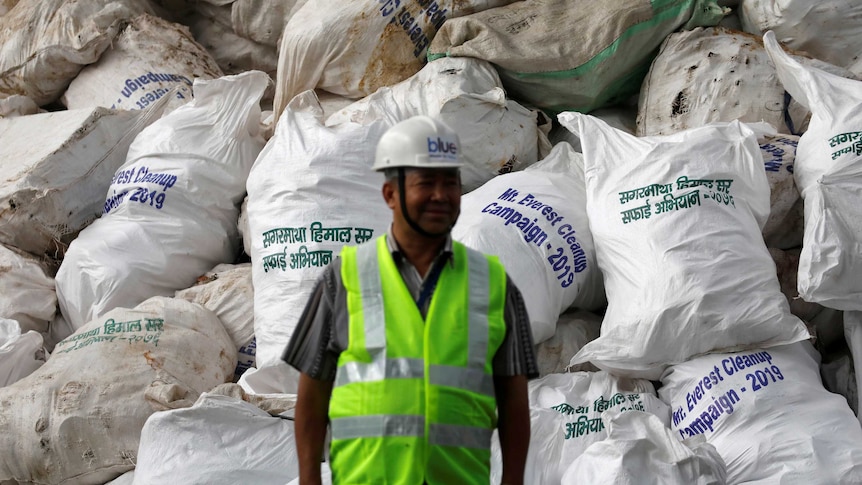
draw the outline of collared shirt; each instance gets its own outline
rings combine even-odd
[[[339,354],[348,346],[348,322],[347,299],[341,276],[341,261],[338,257],[324,270],[301,316],[283,356],[283,360],[291,366],[315,379],[334,381]],[[494,375],[502,376],[525,375],[529,378],[538,377],[538,369],[529,321],[521,293],[507,275],[504,315],[506,335],[492,361]],[[406,286],[416,302],[426,284],[436,285],[436,281],[427,280],[403,257],[390,231],[387,235],[387,244]],[[453,257],[451,237],[446,242],[425,276],[432,275],[436,265],[451,263]],[[430,303],[429,297],[419,312],[425,317]]]

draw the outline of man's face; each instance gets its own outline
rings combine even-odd
[[[455,223],[460,213],[461,188],[460,177],[457,169],[409,169],[405,171],[404,189],[405,205],[410,218],[424,230],[433,234],[447,233]],[[393,211],[393,216],[396,224],[402,224],[408,226],[401,207],[400,196],[397,183],[385,182],[383,192],[387,204]]]

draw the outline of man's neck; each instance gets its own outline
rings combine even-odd
[[[427,237],[419,234],[409,234],[397,227],[392,227],[392,234],[403,256],[416,268],[420,275],[424,278],[436,257],[445,245],[448,235],[432,238]]]

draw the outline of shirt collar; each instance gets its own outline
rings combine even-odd
[[[400,249],[397,242],[394,237],[392,231],[392,227],[391,224],[386,234],[386,241],[387,247],[396,263],[400,263],[403,259],[402,251]],[[454,265],[454,261],[452,247],[452,238],[450,233],[446,238],[444,245],[435,259],[443,257],[442,258],[449,261],[450,265]]]

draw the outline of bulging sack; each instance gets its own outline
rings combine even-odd
[[[463,197],[460,216],[452,232],[453,238],[484,253],[498,255],[509,276],[522,293],[530,320],[534,342],[539,343],[553,336],[559,315],[571,306],[594,311],[605,304],[601,273],[596,264],[594,247],[586,212],[586,199],[581,156],[567,143],[559,143],[545,159],[523,171],[498,176]]]
[[[44,364],[49,355],[44,347],[42,335],[32,330],[23,331],[17,321],[0,317],[0,388],[8,386],[31,374]]]
[[[245,182],[253,162],[264,143],[258,131],[260,115],[259,101],[269,80],[264,73],[253,71],[239,75],[195,82],[195,100],[176,109],[142,132],[129,149],[126,163],[117,170],[104,203],[103,215],[73,241],[56,276],[58,298],[63,315],[75,329],[90,319],[118,306],[133,306],[154,295],[167,296],[192,285],[197,278],[218,264],[235,260],[239,247],[236,224],[239,204],[245,191]]]
[[[583,347],[571,363],[591,362],[602,369],[627,375],[657,379],[665,365],[685,361],[693,356],[709,351],[779,345],[809,338],[804,324],[789,312],[788,304],[779,288],[775,267],[760,234],[769,213],[769,188],[754,131],[739,122],[710,125],[663,137],[636,137],[612,128],[592,116],[565,112],[558,117],[562,124],[579,135],[583,147],[587,193],[587,211],[609,302],[599,338]]]
[[[41,333],[47,332],[56,312],[57,302],[54,281],[47,266],[31,255],[7,246],[0,244],[0,318],[15,320],[19,324],[22,333],[32,330]]]
[[[776,40],[774,33],[769,32],[763,37],[766,49],[775,64],[778,75],[786,90],[798,101],[812,110],[812,118],[807,132],[799,139],[794,175],[804,201],[804,226],[803,245],[799,263],[798,286],[799,294],[804,300],[840,310],[862,310],[862,206],[860,202],[862,195],[862,82],[843,78],[812,68],[805,68],[785,54]]]
[[[317,280],[326,265],[336,257],[344,245],[360,244],[385,233],[389,226],[391,214],[380,193],[383,177],[371,169],[378,140],[392,123],[380,119],[365,125],[350,122],[329,126],[324,125],[322,109],[313,91],[306,91],[292,100],[279,120],[274,134],[256,160],[248,179],[248,215],[254,295],[254,323],[257,346],[257,368],[280,368],[281,357]],[[285,381],[275,377],[274,385],[283,386]],[[281,389],[295,394],[296,389]]]
[[[256,485],[282,485],[298,477],[299,472],[293,420],[272,416],[254,405],[237,398],[205,392],[192,407],[157,413],[150,416],[143,427],[133,483],[141,485],[205,484],[214,485],[233,485],[241,483],[252,483]]]
[[[317,88],[352,98],[361,98],[374,92],[380,87],[393,85],[415,74],[424,65],[427,47],[438,30],[448,19],[512,2],[508,0],[314,0],[306,3],[295,11],[285,26],[279,50],[278,73],[274,110],[277,117],[293,97],[306,90]]]
[[[862,43],[862,6],[859,2],[842,0],[820,0],[813,2],[806,0],[770,0],[766,1],[741,1],[738,11],[742,26],[744,30],[758,36],[772,30],[780,41],[793,49],[804,51],[817,58],[842,67],[848,67],[859,58],[859,47]]]
[[[129,146],[138,134],[161,115],[160,105],[148,110],[131,112],[97,108],[63,111],[0,119],[0,186],[0,205],[7,208],[0,213],[0,242],[59,264],[67,244],[102,212],[105,192],[115,171],[124,163]],[[40,134],[39,143],[34,143],[34,133]]]
[[[752,483],[856,484],[862,480],[862,430],[844,398],[823,388],[819,371],[820,356],[808,341],[788,345],[729,354],[714,354],[698,357],[688,362],[669,367],[661,377],[660,396],[673,410],[671,427],[681,440],[702,436],[719,451],[727,466],[727,483]]]
[[[534,485],[560,484],[562,476],[571,463],[591,445],[607,438],[606,424],[601,414],[608,409],[621,412],[642,411],[656,415],[661,422],[668,425],[670,416],[669,408],[655,394],[654,387],[649,381],[614,377],[604,372],[574,372],[576,373],[552,374],[529,382],[529,395],[531,419],[531,433],[524,483]],[[496,439],[492,446],[492,483],[494,483],[495,471],[501,469]]]
[[[428,58],[432,60],[444,56],[473,57],[491,62],[497,67],[507,91],[513,98],[555,114],[567,110],[587,112],[620,101],[637,92],[657,48],[666,36],[680,28],[716,25],[725,13],[714,0],[677,0],[658,2],[643,0],[586,1],[575,4],[567,0],[529,0],[446,21],[430,45]]]
[[[200,305],[157,296],[132,309],[118,308],[83,326],[76,333],[59,343],[46,363],[29,376],[6,388],[0,388],[0,450],[0,481],[10,480],[48,484],[97,484],[104,483],[134,468],[142,429],[147,418],[156,411],[191,406],[199,395],[228,380],[232,374],[236,357],[233,344],[215,315]]]
[[[785,96],[785,91],[765,50],[760,36],[718,27],[676,32],[665,38],[640,89],[637,128],[637,136],[666,135],[718,121],[767,122],[780,133],[798,135],[805,131],[810,113],[808,108]],[[852,73],[840,67],[818,60],[796,55],[796,59],[805,64],[827,70],[837,75],[853,77]]]
[[[466,194],[497,175],[520,170],[536,162],[546,137],[538,128],[538,115],[514,101],[508,100],[495,70],[489,63],[475,59],[441,59],[430,63],[408,79],[391,87],[383,87],[373,94],[344,108],[326,119],[327,126],[348,122],[367,124],[378,119],[386,119],[393,123],[418,115],[427,115],[442,121],[457,133],[462,147],[461,157],[464,165],[461,169],[462,189]]]
[[[223,76],[219,66],[206,50],[193,39],[187,27],[145,14],[132,19],[96,63],[83,68],[61,97],[61,102],[70,109],[94,106],[101,106],[128,110],[145,108],[163,96],[170,95],[176,99],[172,101],[174,108],[191,100],[193,79],[211,79]]]
[[[566,470],[560,482],[565,485],[612,483],[618,485],[725,485],[726,481],[725,463],[714,447],[703,440],[690,440],[680,441],[662,421],[654,415],[640,411],[623,412],[605,411],[601,417],[607,424],[608,439],[592,444]]]
[[[0,17],[0,98],[16,94],[28,96],[41,106],[56,100],[84,66],[96,62],[118,33],[123,23],[142,13],[155,14],[148,0],[90,0],[86,1],[60,0],[23,0],[6,15]]]

